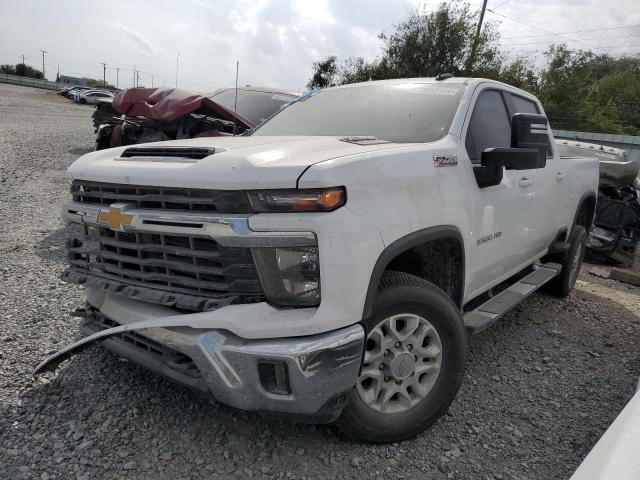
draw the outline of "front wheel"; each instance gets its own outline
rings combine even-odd
[[[413,437],[426,429],[440,417],[453,400],[462,382],[465,364],[466,338],[463,321],[459,310],[445,293],[433,284],[412,275],[398,272],[388,272],[383,278],[375,302],[372,317],[366,322],[367,336],[362,371],[350,400],[337,423],[338,427],[349,436],[373,443],[393,442]]]

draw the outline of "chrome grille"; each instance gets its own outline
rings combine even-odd
[[[105,227],[83,227],[77,224],[70,226],[68,245],[69,261],[73,271],[86,273],[132,285],[136,285],[202,297],[220,298],[235,295],[261,297],[262,291],[250,250],[246,248],[223,247],[211,238],[193,235],[178,235],[158,233],[124,232],[113,231]]]
[[[236,214],[241,213],[252,213],[246,193],[239,191],[231,191],[185,188],[138,186],[76,180],[72,183],[71,190],[74,201],[82,204],[103,205],[108,206],[115,203],[125,203],[139,208],[184,211],[212,212]]]

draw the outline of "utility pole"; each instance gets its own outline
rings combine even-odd
[[[480,14],[479,20],[478,22],[475,36],[474,36],[471,50],[466,69],[467,71],[467,75],[470,75],[472,73],[470,71],[473,66],[477,45],[479,38],[481,30],[486,8],[487,4],[487,0],[483,0],[483,5]]]
[[[116,72],[116,88],[118,88],[119,82],[119,67],[117,67]]]
[[[47,80],[46,79],[45,74],[45,53],[49,53],[47,51],[41,50],[42,54],[42,69],[43,79]]]
[[[153,89],[154,85],[154,79],[152,74],[151,76],[151,86]]]
[[[25,65],[25,57],[23,53],[22,58],[22,64]]]
[[[136,77],[135,84],[136,88],[138,88],[139,82],[139,71],[136,71]]]
[[[238,60],[236,63],[236,74],[235,85],[234,106],[234,117],[233,136],[236,136],[237,122],[237,102],[238,84],[239,62]]]
[[[177,52],[176,63],[176,71],[175,84],[175,88],[177,88],[178,84],[178,77],[179,59],[179,51]]]
[[[103,65],[103,86],[106,86],[106,63],[102,62],[101,64]]]
[[[133,71],[133,75],[132,86],[135,87],[136,71],[136,65],[134,65]]]

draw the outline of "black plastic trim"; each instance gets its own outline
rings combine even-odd
[[[593,191],[589,191],[584,193],[581,197],[577,207],[574,213],[574,216],[572,224],[572,229],[575,224],[578,217],[578,215],[581,210],[583,206],[585,201],[590,198],[593,198],[594,204],[593,216],[590,220],[590,224],[585,227],[588,235],[594,223],[597,207],[597,194]]]
[[[108,350],[137,364],[169,380],[188,388],[202,392],[210,393],[206,382],[202,377],[198,378],[189,376],[171,367],[163,360],[144,350],[129,344],[118,338],[111,337],[100,341],[99,343]],[[88,335],[101,331],[88,322],[83,320],[80,325],[80,331]]]
[[[428,228],[417,231],[407,235],[395,241],[385,248],[377,260],[372,272],[365,301],[362,318],[363,320],[369,318],[372,312],[374,302],[377,290],[385,270],[391,261],[399,255],[412,248],[428,242],[445,238],[454,238],[459,242],[461,249],[462,259],[460,266],[461,271],[459,273],[461,280],[458,291],[454,293],[459,302],[460,309],[462,307],[463,301],[465,258],[464,243],[463,238],[458,228],[452,225],[443,225]]]

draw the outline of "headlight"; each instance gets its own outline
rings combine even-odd
[[[265,294],[270,302],[280,306],[317,306],[320,302],[320,272],[318,247],[292,247],[278,248],[262,248],[254,249],[253,252],[260,280]]]
[[[342,206],[346,203],[346,191],[344,187],[333,187],[322,189],[301,189],[279,190],[259,190],[247,192],[252,208],[255,212],[261,213],[274,212],[330,212]]]

